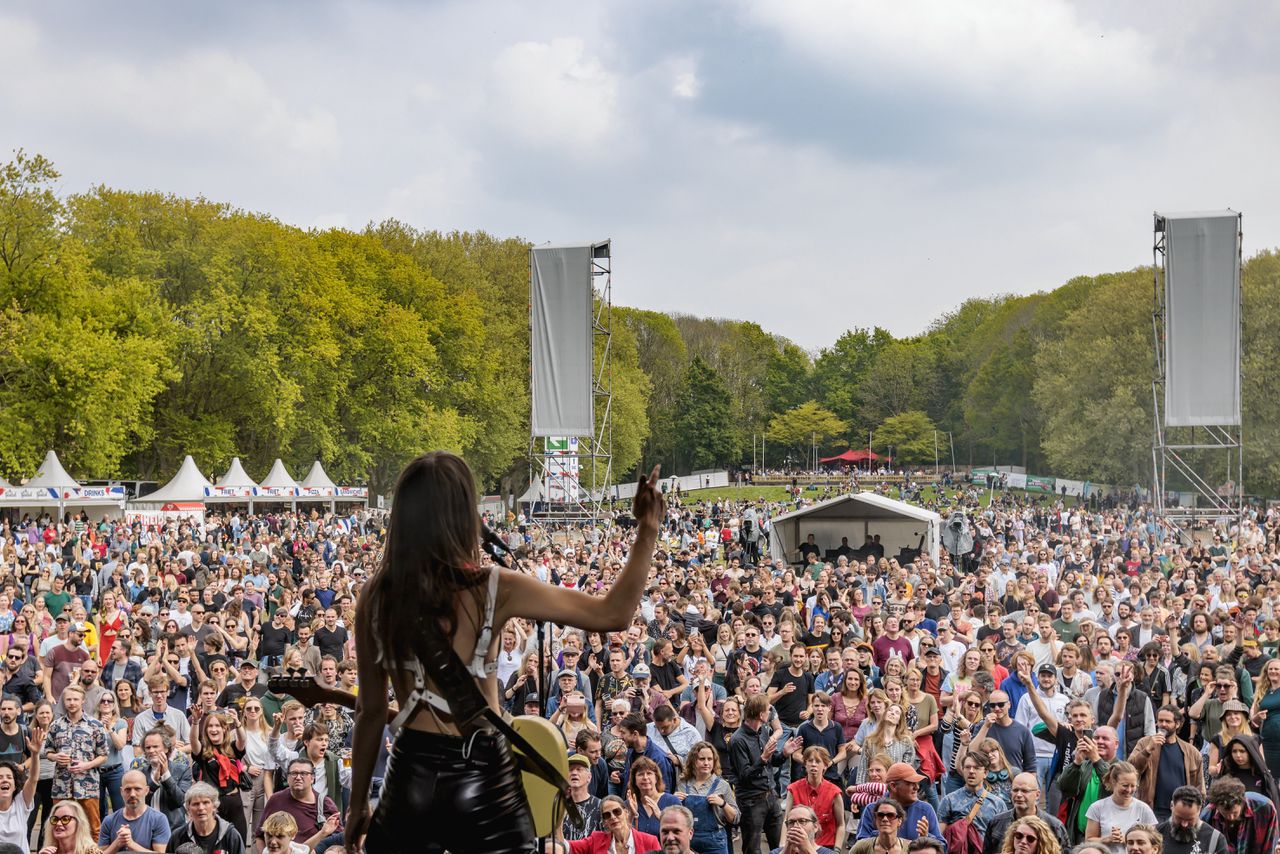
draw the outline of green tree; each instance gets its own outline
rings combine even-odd
[[[54,189],[59,174],[50,162],[41,155],[28,155],[19,148],[12,160],[0,166],[0,304],[16,300],[26,307],[42,294],[48,294],[47,277],[53,268],[60,242],[60,231],[65,210]]]
[[[846,332],[829,348],[823,349],[815,359],[813,371],[813,384],[818,402],[841,418],[855,424],[860,423],[864,403],[861,394],[862,382],[879,352],[894,341],[893,336],[881,327],[871,329],[854,329]]]
[[[1274,331],[1280,327],[1280,253],[1266,250],[1249,260],[1242,269],[1242,286],[1244,302],[1242,352],[1242,399],[1245,443],[1246,487],[1252,494],[1271,495],[1280,494],[1280,338]]]
[[[901,414],[910,410],[928,410],[935,401],[938,385],[935,350],[927,339],[896,340],[877,351],[869,369],[859,384],[859,396],[862,401],[861,415],[864,423],[879,423],[890,416]]]
[[[891,453],[895,461],[910,465],[932,463],[935,458],[936,426],[924,411],[910,410],[887,418],[874,430],[874,447]]]
[[[650,389],[646,417],[648,429],[642,455],[647,465],[661,463],[666,471],[675,472],[675,413],[688,361],[688,351],[678,328],[670,316],[662,313],[631,308],[614,307],[615,323],[628,329],[636,342],[638,366],[648,378]]]
[[[730,395],[722,378],[698,356],[694,356],[686,372],[675,415],[678,463],[683,465],[682,470],[690,471],[710,468],[729,463],[736,452],[733,436],[732,410]]]
[[[1152,418],[1150,409],[1152,366],[1150,326],[1150,268],[1095,277],[1092,297],[1065,316],[1060,333],[1040,346],[1035,357],[1034,398],[1044,417],[1043,447],[1048,464],[1056,475],[1120,485],[1151,483],[1151,442]]]
[[[770,441],[796,453],[799,458],[806,458],[813,443],[824,446],[830,439],[847,434],[849,425],[829,410],[821,407],[814,401],[808,401],[775,416],[770,420],[766,434]]]
[[[766,369],[763,393],[769,412],[780,413],[794,408],[809,399],[813,367],[812,360],[807,352],[789,340],[779,337],[775,341],[775,348],[771,353]]]

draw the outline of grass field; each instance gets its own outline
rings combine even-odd
[[[683,495],[686,502],[701,500],[711,502],[719,500],[750,501],[761,499],[772,502],[789,501],[787,487],[777,486],[732,486],[686,491]],[[1013,489],[1008,491],[1016,495],[1046,500],[1051,500],[1053,496]],[[925,503],[934,499],[934,486],[926,486],[922,489],[921,498]],[[811,499],[822,493],[820,490],[801,493],[804,498]],[[989,492],[983,491],[980,498],[981,505],[986,506],[989,502]],[[893,486],[889,491],[889,497],[899,498],[899,490]],[[1068,504],[1076,504],[1078,499],[1067,497]],[[954,489],[950,489],[948,494],[954,494]]]

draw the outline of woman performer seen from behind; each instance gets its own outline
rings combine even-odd
[[[515,763],[504,737],[487,724],[465,739],[423,658],[444,643],[452,647],[478,685],[489,707],[500,712],[495,673],[502,626],[515,616],[602,632],[625,629],[635,612],[647,580],[664,503],[657,487],[659,468],[640,478],[633,505],[638,533],[626,565],[603,598],[544,583],[532,575],[480,564],[481,531],[473,474],[462,458],[439,450],[419,457],[407,465],[396,484],[383,560],[359,600],[356,632],[360,683],[353,743],[352,793],[346,835],[348,851],[359,851],[362,838],[369,854],[398,851],[500,852],[528,850],[536,834]],[[371,813],[367,795],[386,720],[388,680],[401,710],[391,729],[396,732],[378,809]]]

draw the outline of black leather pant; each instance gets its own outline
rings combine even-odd
[[[481,731],[468,738],[405,729],[400,731],[393,744],[378,805],[374,813],[366,841],[368,854],[391,852],[436,852],[447,850],[453,854],[489,854],[493,852],[531,852],[536,834],[518,771],[506,741],[496,733]]]

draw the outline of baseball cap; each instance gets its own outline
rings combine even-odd
[[[83,634],[87,632],[87,626],[85,623],[73,622],[68,627],[69,631],[75,631]]]
[[[1055,676],[1057,675],[1057,669],[1051,663],[1045,662],[1037,668],[1037,673],[1048,673]]]
[[[579,765],[590,768],[591,763],[588,757],[583,754],[577,753],[568,756],[568,763],[570,766],[575,765]]]
[[[650,671],[648,667],[642,664],[634,666],[631,672],[632,677],[638,679],[646,679],[650,677]]]
[[[899,762],[892,765],[888,771],[886,777],[886,783],[903,782],[901,781],[914,782],[922,782],[927,778],[917,773],[911,765]]]
[[[531,704],[540,705],[540,699],[538,694],[531,692],[525,696],[523,703],[526,705]]]
[[[1246,638],[1241,641],[1241,645],[1244,647],[1256,647],[1259,645],[1257,640],[1253,638]]]
[[[246,658],[240,662],[239,667],[241,669],[250,668],[254,669],[258,669],[258,663],[252,659]]]
[[[59,621],[63,621],[70,622],[70,618],[68,614],[63,613],[56,616],[55,622]]]
[[[923,657],[940,657],[941,655],[940,651],[938,650],[936,646],[931,646],[922,653]]]

